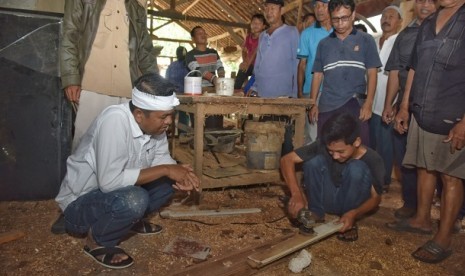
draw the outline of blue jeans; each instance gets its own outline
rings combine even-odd
[[[68,205],[64,213],[66,224],[66,228],[70,233],[85,234],[91,229],[93,237],[97,244],[107,247],[112,247],[117,245],[123,237],[127,234],[134,224],[146,215],[161,208],[171,197],[174,192],[172,187],[173,181],[166,178],[162,178],[151,183],[141,186],[129,186],[108,193],[104,193],[99,190],[95,190],[80,197]]]
[[[402,135],[398,133],[392,128],[393,136],[393,146],[394,158],[396,165],[400,166],[401,172],[402,197],[404,202],[404,207],[415,209],[417,209],[417,168],[407,168],[402,165],[402,161],[406,152],[407,138],[406,134]]]
[[[309,200],[308,209],[318,217],[323,218],[325,213],[335,214],[340,216],[348,211],[356,208],[370,198],[373,177],[368,167],[363,161],[357,160],[349,160],[342,171],[342,176],[340,185],[336,186],[331,178],[327,159],[323,155],[319,155],[307,161],[303,165],[304,179],[304,183],[306,190],[307,199]]]
[[[382,117],[376,114],[372,114],[372,116],[369,121],[370,147],[376,151],[384,160],[385,174],[384,185],[388,185],[391,183],[391,179],[393,164],[393,129],[391,124],[388,125],[382,122]]]

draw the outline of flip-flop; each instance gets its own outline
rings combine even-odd
[[[444,260],[449,257],[452,253],[452,250],[448,249],[444,249],[435,242],[432,240],[430,240],[416,250],[411,254],[414,258],[423,262],[433,264],[438,263]],[[420,254],[421,251],[425,251],[431,255],[430,257],[425,257]]]
[[[432,230],[427,230],[419,228],[414,227],[410,225],[407,219],[403,219],[405,220],[393,221],[395,222],[386,223],[385,226],[390,229],[403,232],[407,232],[425,235],[430,235],[432,234]]]
[[[163,227],[159,225],[155,224],[152,224],[146,221],[142,220],[138,221],[140,222],[135,223],[131,229],[131,231],[141,235],[153,235],[161,233],[163,231]]]
[[[131,256],[128,255],[124,250],[119,247],[99,247],[92,249],[88,246],[84,246],[84,253],[89,256],[95,261],[101,265],[109,268],[116,269],[121,269],[126,268],[132,265],[134,261]],[[111,261],[116,254],[123,254],[129,257],[127,259],[122,261],[118,263],[112,263]],[[103,256],[102,259],[98,258],[99,256]]]
[[[343,233],[339,233],[337,236],[337,239],[341,241],[348,242],[353,242],[358,240],[358,229],[357,225],[354,225],[353,227]],[[350,237],[347,237],[348,236]]]

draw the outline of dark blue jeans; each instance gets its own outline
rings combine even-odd
[[[331,178],[327,161],[324,156],[319,155],[303,163],[304,182],[307,198],[309,200],[308,209],[320,218],[324,217],[325,213],[333,214],[341,216],[348,211],[357,208],[364,202],[370,198],[373,177],[368,167],[363,161],[357,160],[352,160],[348,161],[345,167],[342,171],[342,176],[340,185],[336,186]]]
[[[66,224],[66,228],[70,233],[85,234],[91,229],[95,241],[101,246],[110,247],[116,246],[120,241],[129,231],[133,225],[146,215],[161,208],[173,195],[172,180],[163,178],[148,184],[141,186],[130,186],[106,193],[96,190],[88,193],[80,197],[73,202],[69,204],[64,213]]]
[[[392,128],[393,136],[393,142],[394,158],[396,165],[400,166],[401,172],[401,181],[402,195],[404,203],[404,206],[408,208],[417,209],[417,172],[416,168],[407,168],[402,165],[402,162],[405,155],[407,142],[407,134],[401,135]]]
[[[382,117],[376,114],[372,114],[372,116],[369,121],[370,147],[376,151],[384,160],[385,174],[384,185],[389,185],[391,182],[391,177],[393,166],[393,129],[391,124],[388,125],[382,122]]]

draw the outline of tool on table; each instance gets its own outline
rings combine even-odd
[[[319,223],[324,221],[316,220],[315,217],[311,215],[313,214],[308,209],[304,207],[304,208],[300,209],[298,213],[296,218],[300,225],[298,225],[299,227],[299,232],[304,235],[312,235],[315,233],[313,228]],[[290,200],[290,196],[282,196],[278,199],[280,199],[287,211],[288,207],[288,204]]]

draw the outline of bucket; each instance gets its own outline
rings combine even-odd
[[[247,168],[254,169],[273,170],[279,168],[279,160],[280,162],[282,144],[284,140],[284,133],[285,131],[283,123],[270,121],[266,122],[261,122],[247,121],[245,126],[246,144],[247,150],[246,148]]]
[[[202,77],[198,77],[190,76],[191,73],[196,72],[197,72],[201,74],[201,72],[197,70],[191,70],[184,78],[184,94],[193,95],[201,95],[202,93],[202,85],[201,87],[202,81]]]
[[[234,92],[234,86],[235,80],[231,78],[218,78],[216,83],[215,85],[216,91],[216,95],[223,96],[232,96]]]

